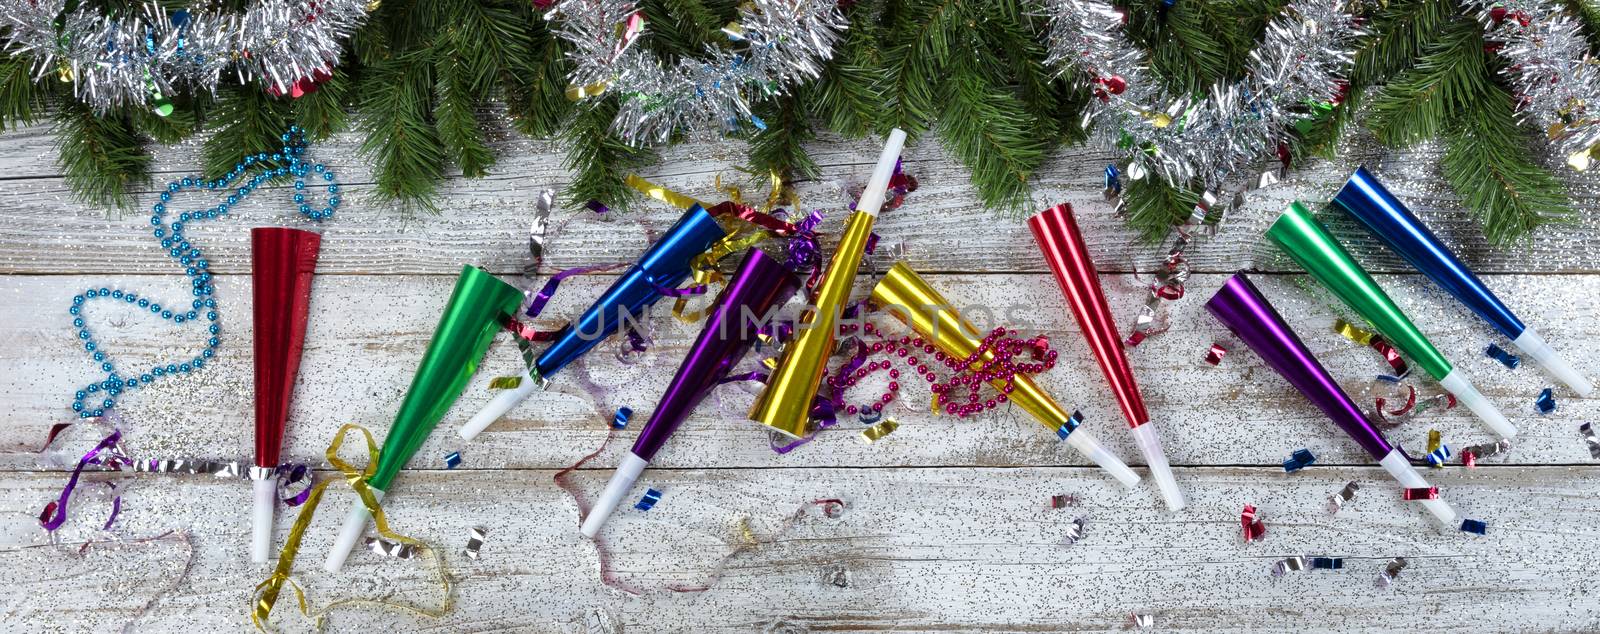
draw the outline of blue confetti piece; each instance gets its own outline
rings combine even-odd
[[[1541,415],[1548,415],[1556,409],[1557,405],[1553,396],[1553,392],[1552,388],[1545,388],[1540,392],[1535,404],[1538,411]]]
[[[1447,445],[1441,445],[1439,449],[1429,453],[1426,457],[1428,464],[1433,467],[1442,467],[1446,465],[1451,455],[1451,451]]]
[[[1460,527],[1460,531],[1481,535],[1486,535],[1486,523],[1480,520],[1468,519],[1464,519]]]
[[[444,457],[446,468],[452,470],[458,467],[462,460],[459,450],[456,452],[451,452]]]
[[[1081,425],[1082,419],[1080,412],[1075,411],[1057,430],[1058,438],[1064,440]]]
[[[752,114],[750,117],[751,123],[757,128],[762,131],[766,131],[767,126],[763,120],[759,117]]]
[[[1316,459],[1314,455],[1307,449],[1300,449],[1293,452],[1290,459],[1285,461],[1283,464],[1285,472],[1293,472],[1310,465],[1314,463]]]
[[[662,493],[655,489],[649,488],[640,500],[635,504],[635,508],[642,511],[649,511],[654,505],[660,501]]]
[[[1519,367],[1521,358],[1503,349],[1494,343],[1489,343],[1485,350],[1486,356],[1497,360],[1510,369],[1515,369]]]
[[[615,413],[612,425],[613,429],[625,429],[631,417],[632,413],[631,408],[625,407],[619,407]]]
[[[1312,568],[1317,569],[1340,570],[1343,566],[1343,562],[1342,558],[1317,557],[1312,557]]]
[[[1113,164],[1107,164],[1105,171],[1105,189],[1108,196],[1122,193],[1122,188],[1117,167]]]

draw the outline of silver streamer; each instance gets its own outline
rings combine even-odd
[[[1282,14],[1268,25],[1263,39],[1251,53],[1244,80],[1213,86],[1205,98],[1169,94],[1150,72],[1146,55],[1123,35],[1123,13],[1101,0],[1038,0],[1049,17],[1048,61],[1064,72],[1080,73],[1096,94],[1082,121],[1085,128],[1094,128],[1101,143],[1123,155],[1130,178],[1137,179],[1148,172],[1182,188],[1197,180],[1208,190],[1215,190],[1288,139],[1295,123],[1315,115],[1314,105],[1329,103],[1339,97],[1341,79],[1352,65],[1355,40],[1363,35],[1356,17],[1344,10],[1344,0],[1291,0]]]
[[[1279,577],[1289,572],[1293,572],[1305,570],[1308,566],[1308,564],[1305,557],[1297,555],[1292,557],[1286,558],[1275,563],[1271,574],[1275,577]]]
[[[233,77],[242,83],[258,79],[279,92],[289,92],[296,82],[328,75],[341,54],[342,42],[359,27],[377,0],[258,0],[242,13],[224,13],[208,7],[169,12],[152,1],[123,16],[104,16],[85,2],[72,11],[66,11],[67,0],[0,0],[0,24],[8,28],[8,52],[32,57],[36,79],[53,74],[72,85],[76,97],[100,111],[123,105],[155,106],[182,89],[213,94],[224,77]]]
[[[1329,497],[1328,511],[1330,515],[1336,514],[1341,510],[1343,506],[1354,498],[1360,487],[1357,482],[1351,481],[1344,486],[1342,490]]]
[[[1589,150],[1600,142],[1600,64],[1592,57],[1580,22],[1566,13],[1564,3],[1539,0],[1466,0],[1464,7],[1475,10],[1489,40],[1501,46],[1498,51],[1508,62],[1502,71],[1517,96],[1519,116],[1545,131],[1558,152],[1577,170],[1587,169],[1590,159]]]
[[[1386,565],[1384,570],[1379,573],[1376,581],[1376,585],[1383,588],[1388,588],[1401,571],[1407,567],[1408,563],[1406,559],[1402,557],[1396,557],[1389,561]]]
[[[555,31],[572,46],[569,97],[579,99],[608,92],[621,94],[621,108],[612,128],[630,144],[641,145],[666,142],[673,132],[711,126],[728,129],[747,121],[761,129],[766,125],[750,111],[752,102],[781,95],[796,84],[817,78],[848,24],[834,0],[753,0],[742,5],[738,21],[723,29],[731,41],[730,47],[707,47],[706,56],[668,64],[634,41],[648,33],[636,2],[628,0],[564,0],[547,17],[560,17]]]

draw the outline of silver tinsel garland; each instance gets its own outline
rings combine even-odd
[[[1051,20],[1047,41],[1049,60],[1064,72],[1082,73],[1097,97],[1086,112],[1083,126],[1096,128],[1096,137],[1125,155],[1130,179],[1152,173],[1175,185],[1186,186],[1197,179],[1207,190],[1216,189],[1287,140],[1296,122],[1315,116],[1316,107],[1341,97],[1341,79],[1352,65],[1354,41],[1363,34],[1356,17],[1344,10],[1344,0],[1294,0],[1269,25],[1262,40],[1250,56],[1246,77],[1234,83],[1215,85],[1204,98],[1168,94],[1149,69],[1146,55],[1125,38],[1123,14],[1107,2],[1095,0],[1039,0]]]
[[[329,73],[340,57],[342,42],[358,28],[377,0],[264,0],[237,14],[199,8],[170,12],[150,2],[134,14],[104,16],[83,3],[74,11],[66,12],[66,0],[0,0],[0,23],[8,27],[9,52],[33,58],[36,78],[52,75],[73,84],[76,96],[99,111],[123,105],[153,106],[179,90],[213,92],[227,74],[242,82],[259,79],[278,92],[288,92],[297,81]]]
[[[1477,11],[1477,17],[1484,26],[1487,39],[1499,46],[1498,51],[1508,63],[1503,71],[1519,100],[1517,107],[1519,115],[1545,132],[1557,151],[1577,170],[1587,169],[1591,151],[1600,139],[1600,63],[1592,57],[1579,21],[1568,15],[1560,3],[1537,0],[1467,0],[1466,7]]]
[[[621,109],[612,126],[623,139],[634,145],[665,142],[673,132],[715,125],[726,130],[746,121],[761,129],[766,125],[751,113],[751,104],[761,99],[785,94],[792,85],[817,78],[848,24],[834,0],[753,0],[742,5],[739,20],[724,29],[733,47],[709,47],[703,58],[683,59],[670,66],[636,42],[648,29],[635,2],[628,0],[566,0],[555,7],[549,16],[559,16],[558,34],[572,44],[569,97],[580,99],[602,93],[621,94]]]

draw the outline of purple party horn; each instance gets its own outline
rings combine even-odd
[[[772,309],[785,303],[799,289],[799,279],[787,268],[761,251],[752,248],[746,254],[733,277],[714,302],[704,325],[648,422],[644,425],[631,451],[623,456],[621,463],[593,508],[582,523],[581,533],[593,537],[631,488],[654,455],[700,402],[727,374],[755,342],[757,331],[767,320]]]
[[[1341,388],[1274,308],[1246,276],[1242,273],[1232,276],[1206,304],[1207,311],[1244,342],[1369,453],[1405,488],[1425,488],[1430,486],[1416,470],[1402,451],[1392,446]],[[1450,528],[1457,528],[1461,517],[1441,498],[1420,501],[1433,515]]]

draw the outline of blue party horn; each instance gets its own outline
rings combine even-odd
[[[696,203],[624,273],[576,320],[571,322],[555,335],[554,341],[537,358],[531,371],[525,372],[517,387],[502,390],[461,428],[460,434],[463,439],[470,440],[534,392],[554,374],[619,330],[624,321],[636,319],[653,304],[666,296],[662,291],[674,288],[690,276],[692,260],[727,234],[711,214]]]
[[[1514,345],[1581,396],[1589,396],[1594,386],[1545,342],[1534,328],[1526,325],[1469,270],[1415,215],[1363,167],[1358,167],[1334,198],[1334,203],[1355,217],[1391,249],[1511,340]]]

